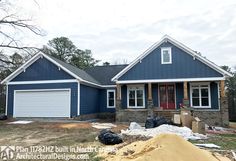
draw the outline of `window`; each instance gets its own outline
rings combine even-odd
[[[127,95],[128,95],[127,100],[129,109],[130,108],[144,108],[144,86],[139,86],[135,85],[137,86],[128,86]]]
[[[164,64],[171,64],[172,63],[172,59],[171,48],[169,47],[167,48],[161,48],[161,63]]]
[[[210,90],[210,85],[209,83],[207,84],[191,84],[190,88],[191,94],[191,106],[197,108],[209,108],[211,107]]]
[[[115,90],[107,90],[107,108],[115,108]]]

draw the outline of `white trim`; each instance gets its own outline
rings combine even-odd
[[[162,47],[161,50],[161,64],[172,64],[172,56],[171,47]],[[164,60],[163,53],[164,55],[163,51],[166,51],[167,49],[170,59],[170,61],[168,62],[164,62]]]
[[[36,61],[40,58],[44,57],[45,58],[47,59],[59,67],[72,76],[81,81],[82,79],[75,74],[70,71],[60,64],[58,63],[54,60],[45,54],[41,52],[39,53],[34,56],[20,67],[14,72],[2,81],[1,84],[3,84],[10,81],[23,71]]]
[[[25,63],[15,71],[12,73],[2,81],[1,80],[1,84],[3,84],[7,82],[8,81],[9,81],[15,77],[15,75],[17,75],[22,72],[23,69],[23,71],[34,62],[39,58],[40,58],[40,53],[39,53],[35,55],[31,58]],[[34,60],[35,58],[36,60]]]
[[[107,108],[115,108],[116,100],[116,92],[114,88],[114,90],[108,89],[107,92]],[[114,94],[114,106],[109,106],[109,92],[113,92]]]
[[[44,89],[28,89],[18,90],[14,90],[15,93],[15,91],[19,92],[17,91],[22,92],[35,91],[41,91],[39,92],[44,91],[59,91],[68,90],[72,90],[69,88],[56,88],[50,89],[46,88]]]
[[[79,82],[79,80],[75,79],[64,79],[62,80],[48,80],[32,81],[20,81],[8,82],[5,84],[10,85],[14,85],[29,84],[39,84],[54,83],[68,83]],[[98,87],[105,88],[112,88],[117,86],[115,85],[99,85],[95,83],[93,83],[86,81],[83,80],[82,82],[86,82],[85,83],[93,85]]]
[[[117,86],[115,85],[100,85],[101,87],[106,88],[112,88]]]
[[[135,83],[158,83],[173,82],[178,82],[191,81],[195,82],[193,81],[212,81],[221,80],[225,80],[225,77],[210,77],[206,78],[186,78],[170,79],[155,79],[139,80],[130,80],[118,81],[116,82],[120,84]]]
[[[145,86],[143,85],[127,85],[127,108],[132,108],[130,109],[135,108],[145,108]],[[143,90],[143,106],[137,106],[137,92],[136,91],[138,90]],[[129,103],[129,91],[131,90],[135,90],[135,106],[130,106]],[[135,87],[139,89],[130,89],[133,87],[134,88]]]
[[[54,83],[67,83],[78,82],[78,80],[76,79],[65,79],[63,80],[47,80],[33,81],[20,81],[10,82],[6,83],[9,85],[13,85],[28,84],[39,84]]]
[[[64,67],[55,61],[45,54],[40,52],[41,53],[39,53],[34,56],[24,64],[20,67],[14,72],[2,81],[1,84],[3,84],[7,81],[9,81],[15,77],[15,75],[18,75],[19,73],[19,72],[21,73],[20,69],[21,70],[23,69],[24,70],[37,60],[40,58],[42,58],[42,56],[44,57],[56,65],[61,69],[62,69],[69,74],[76,78],[80,80],[80,77],[79,77]]]
[[[67,118],[71,118],[71,89],[69,88],[61,88],[59,89],[34,89],[20,90],[14,90],[13,101],[13,118],[17,118],[15,116],[15,102],[16,102],[15,100],[16,92],[21,92],[36,91],[34,92],[39,91],[69,91],[69,102],[70,102],[69,106],[70,104],[69,109],[69,117]],[[52,117],[54,116],[49,116]]]
[[[6,85],[6,101],[5,106],[6,104],[5,111],[5,115],[7,115],[8,107],[8,85]]]
[[[80,113],[80,83],[78,81],[78,87],[77,96],[78,94],[77,103],[77,114],[79,117]]]
[[[211,108],[211,92],[210,83],[208,82],[204,82],[200,83],[190,83],[190,106],[194,108]],[[201,89],[205,89],[207,88],[208,90],[208,101],[209,105],[207,106],[202,106],[202,100],[201,102],[202,98],[201,93]],[[199,90],[199,105],[201,106],[193,106],[192,97],[193,89],[197,89],[196,88]],[[209,87],[201,87],[201,85],[206,85]],[[200,87],[192,87],[193,86],[196,85]]]
[[[167,35],[164,35],[159,42],[155,43],[149,48],[139,56],[126,67],[112,78],[111,80],[113,81],[117,81],[118,79],[119,78],[135,65],[140,62],[140,61],[154,50],[160,46],[163,42],[167,42],[168,41],[172,43],[189,54],[195,58],[196,58],[207,65],[213,69],[217,71],[225,76],[225,75],[230,77],[234,76],[232,74],[222,69],[218,66],[210,61],[204,57],[198,54],[191,49],[179,42]]]

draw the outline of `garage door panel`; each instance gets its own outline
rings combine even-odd
[[[36,91],[32,91],[28,90],[30,91],[15,91],[15,94],[14,117],[70,117],[70,90],[56,90]]]

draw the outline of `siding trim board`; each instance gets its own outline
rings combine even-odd
[[[126,67],[116,75],[112,78],[112,81],[116,81],[123,75],[139,62],[143,59],[148,55],[151,53],[163,43],[165,42],[169,42],[173,44],[184,51],[188,54],[194,57],[193,58],[193,59],[197,59],[211,68],[216,71],[220,73],[224,76],[227,76],[232,77],[232,74],[222,69],[218,66],[202,56],[198,54],[191,49],[186,46],[183,44],[174,39],[167,35],[165,35],[160,41],[154,44],[149,48],[142,54],[138,57]]]
[[[53,83],[65,83],[78,82],[78,80],[74,79],[66,79],[64,80],[47,80],[33,81],[18,81],[10,82],[6,83],[9,85],[13,85],[28,84],[38,84]]]
[[[81,95],[80,90],[80,83],[78,81],[78,91],[77,89],[78,94],[76,95],[78,95],[77,102],[77,114],[79,117],[80,113],[80,93]]]
[[[116,82],[122,84],[137,83],[159,83],[174,82],[182,82],[187,81],[189,82],[194,81],[198,82],[199,81],[210,81],[225,80],[225,77],[210,77],[208,78],[187,78],[171,79],[154,79],[138,80],[126,80],[118,81]]]

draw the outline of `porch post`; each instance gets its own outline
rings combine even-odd
[[[221,97],[225,97],[225,82],[226,81],[222,80],[220,82],[220,91],[221,89],[220,95]]]
[[[190,104],[189,103],[188,92],[188,88],[187,83],[189,83],[185,81],[184,84],[184,94],[183,105],[185,106],[189,106]]]
[[[148,83],[148,100],[152,100],[152,84],[150,83]]]
[[[148,102],[147,100],[148,104],[147,106],[148,110],[148,115],[149,117],[153,117],[153,106],[155,105],[153,105],[152,90],[152,84],[150,83],[148,83]]]
[[[228,99],[225,94],[225,82],[226,81],[222,80],[220,82],[220,106],[221,118],[222,126],[228,126],[229,124],[229,120],[228,105]]]
[[[117,111],[121,110],[121,85],[120,84],[116,84],[116,109]]]

